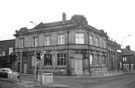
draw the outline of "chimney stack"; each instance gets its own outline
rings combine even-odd
[[[130,46],[128,46],[130,45],[126,46],[126,49],[130,50]]]
[[[62,17],[63,24],[65,24],[66,20],[66,14],[67,13],[63,12]]]

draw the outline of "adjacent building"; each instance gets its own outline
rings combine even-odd
[[[135,70],[135,51],[131,50],[130,47],[131,46],[126,46],[126,48],[124,49],[122,49],[122,67],[123,71],[131,71]]]
[[[121,54],[121,45],[117,43],[115,43],[117,42],[112,40],[111,38],[111,41],[109,37],[107,42],[108,46],[107,49],[108,47],[108,69],[109,71],[113,71],[116,70],[114,71],[120,70]]]
[[[83,74],[89,74],[94,71],[106,71],[109,69],[108,66],[110,67],[109,63],[107,62],[111,61],[109,59],[113,60],[113,66],[115,66],[117,60],[113,58],[117,57],[117,45],[119,44],[110,41],[110,39],[108,42],[108,37],[107,33],[103,30],[99,30],[89,25],[86,19],[83,15],[76,15],[72,16],[70,20],[66,20],[66,15],[64,12],[62,15],[62,21],[55,22],[49,23],[40,23],[33,28],[31,29],[24,28],[20,28],[14,35],[16,37],[15,42],[15,46],[16,50],[15,51],[18,56],[18,60],[16,66],[18,70],[24,73],[33,73],[35,68],[36,52],[40,52],[41,56],[42,68],[44,72],[52,72],[55,74],[66,74],[70,75]],[[110,53],[112,54],[108,54],[108,48]]]
[[[0,68],[6,67],[11,68],[12,68],[13,65],[11,63],[12,61],[10,59],[10,54],[14,51],[15,45],[15,39],[10,39],[12,40],[6,40],[0,41]]]

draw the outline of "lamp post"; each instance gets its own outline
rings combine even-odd
[[[29,22],[33,24],[36,26],[38,25],[32,21]]]
[[[121,43],[121,50],[123,47],[123,40],[128,37],[132,35],[127,35],[123,37]],[[122,60],[121,59],[122,62],[122,72],[123,70],[123,49],[122,52],[122,56],[121,54]]]
[[[21,78],[22,66],[22,50],[20,53],[20,74],[19,72],[20,76],[20,81],[21,83]]]

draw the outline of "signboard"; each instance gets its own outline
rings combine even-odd
[[[74,58],[81,59],[83,58],[82,54],[76,54],[75,53]]]

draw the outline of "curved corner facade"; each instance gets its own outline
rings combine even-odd
[[[86,18],[84,16],[80,15],[75,15],[69,20],[57,22],[47,23],[42,23],[38,24],[35,28],[32,29],[22,28],[16,32],[15,37],[16,35],[15,45],[16,51],[15,51],[18,55],[18,63],[16,67],[16,69],[20,70],[24,73],[33,73],[35,68],[35,60],[36,56],[35,52],[40,51],[41,55],[41,59],[43,72],[52,72],[55,74],[59,74],[63,75],[68,74],[68,75],[85,74],[90,74],[95,71],[107,71],[110,65],[108,53],[108,35],[103,30],[99,30],[87,24]],[[19,67],[20,65],[20,58],[21,60],[21,67]]]

